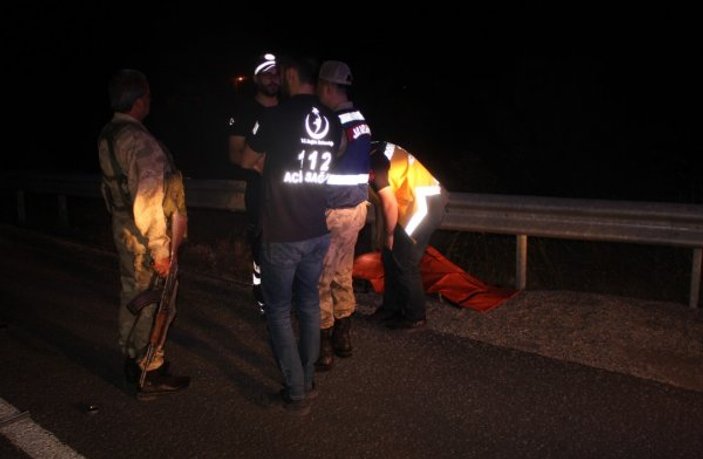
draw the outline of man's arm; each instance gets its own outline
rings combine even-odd
[[[246,143],[242,153],[241,161],[240,165],[242,168],[255,170],[261,174],[263,173],[265,154],[256,152]]]
[[[382,206],[382,210],[385,223],[385,230],[386,232],[384,240],[387,248],[392,249],[393,245],[393,234],[397,225],[398,219],[398,203],[395,194],[390,186],[387,186],[378,191]]]
[[[239,166],[242,166],[242,158],[244,150],[246,143],[246,139],[244,136],[236,135],[229,135],[229,158],[232,163]]]

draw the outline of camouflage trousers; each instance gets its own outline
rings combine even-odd
[[[119,259],[120,277],[120,302],[118,310],[118,344],[123,354],[130,358],[142,359],[146,351],[157,305],[153,304],[145,306],[138,315],[134,315],[127,309],[127,304],[140,293],[148,289],[151,285],[152,280],[156,274],[151,265],[151,261],[146,244],[146,240],[142,237],[129,214],[121,212],[112,212],[112,223],[113,237]],[[150,366],[149,371],[158,368],[163,362],[163,351],[159,351]]]
[[[341,319],[349,316],[355,311],[356,301],[353,290],[352,271],[353,271],[354,251],[359,232],[365,225],[367,213],[367,203],[365,201],[352,208],[336,209],[327,209],[326,214],[327,227],[330,232],[330,245],[323,262],[323,269],[318,286],[320,301],[321,321],[320,328],[325,329],[333,327],[335,319]]]

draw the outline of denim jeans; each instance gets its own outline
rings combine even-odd
[[[329,245],[329,233],[319,237],[295,242],[263,242],[261,247],[262,277],[263,294],[266,304],[266,315],[273,354],[283,375],[288,396],[293,400],[305,399],[305,391],[312,389],[315,369],[314,364],[319,355],[320,335],[320,316],[318,282],[321,274],[324,257]],[[296,314],[298,327],[298,341],[295,333],[291,314],[294,309]]]

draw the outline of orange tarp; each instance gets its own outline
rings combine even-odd
[[[477,279],[452,263],[433,247],[429,245],[422,259],[420,268],[424,286],[426,293],[439,293],[447,300],[459,306],[484,312],[494,308],[518,292],[513,289],[502,289],[490,286]],[[368,280],[376,293],[382,293],[384,286],[384,274],[380,252],[371,252],[357,256],[354,262],[353,274],[355,278]]]

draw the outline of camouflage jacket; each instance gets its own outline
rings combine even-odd
[[[137,119],[122,113],[115,113],[113,118],[106,128],[116,124],[124,125],[117,132],[113,141],[114,154],[118,165],[126,177],[126,190],[121,190],[117,181],[104,181],[103,191],[111,211],[129,208],[129,202],[125,203],[125,199],[131,200],[131,212],[136,227],[144,238],[153,259],[167,258],[169,253],[168,218],[164,208],[165,186],[165,178],[175,173],[169,154],[156,138]],[[113,166],[107,139],[101,134],[98,144],[100,166],[105,177],[113,177],[119,174]],[[124,191],[129,192],[126,199]]]

